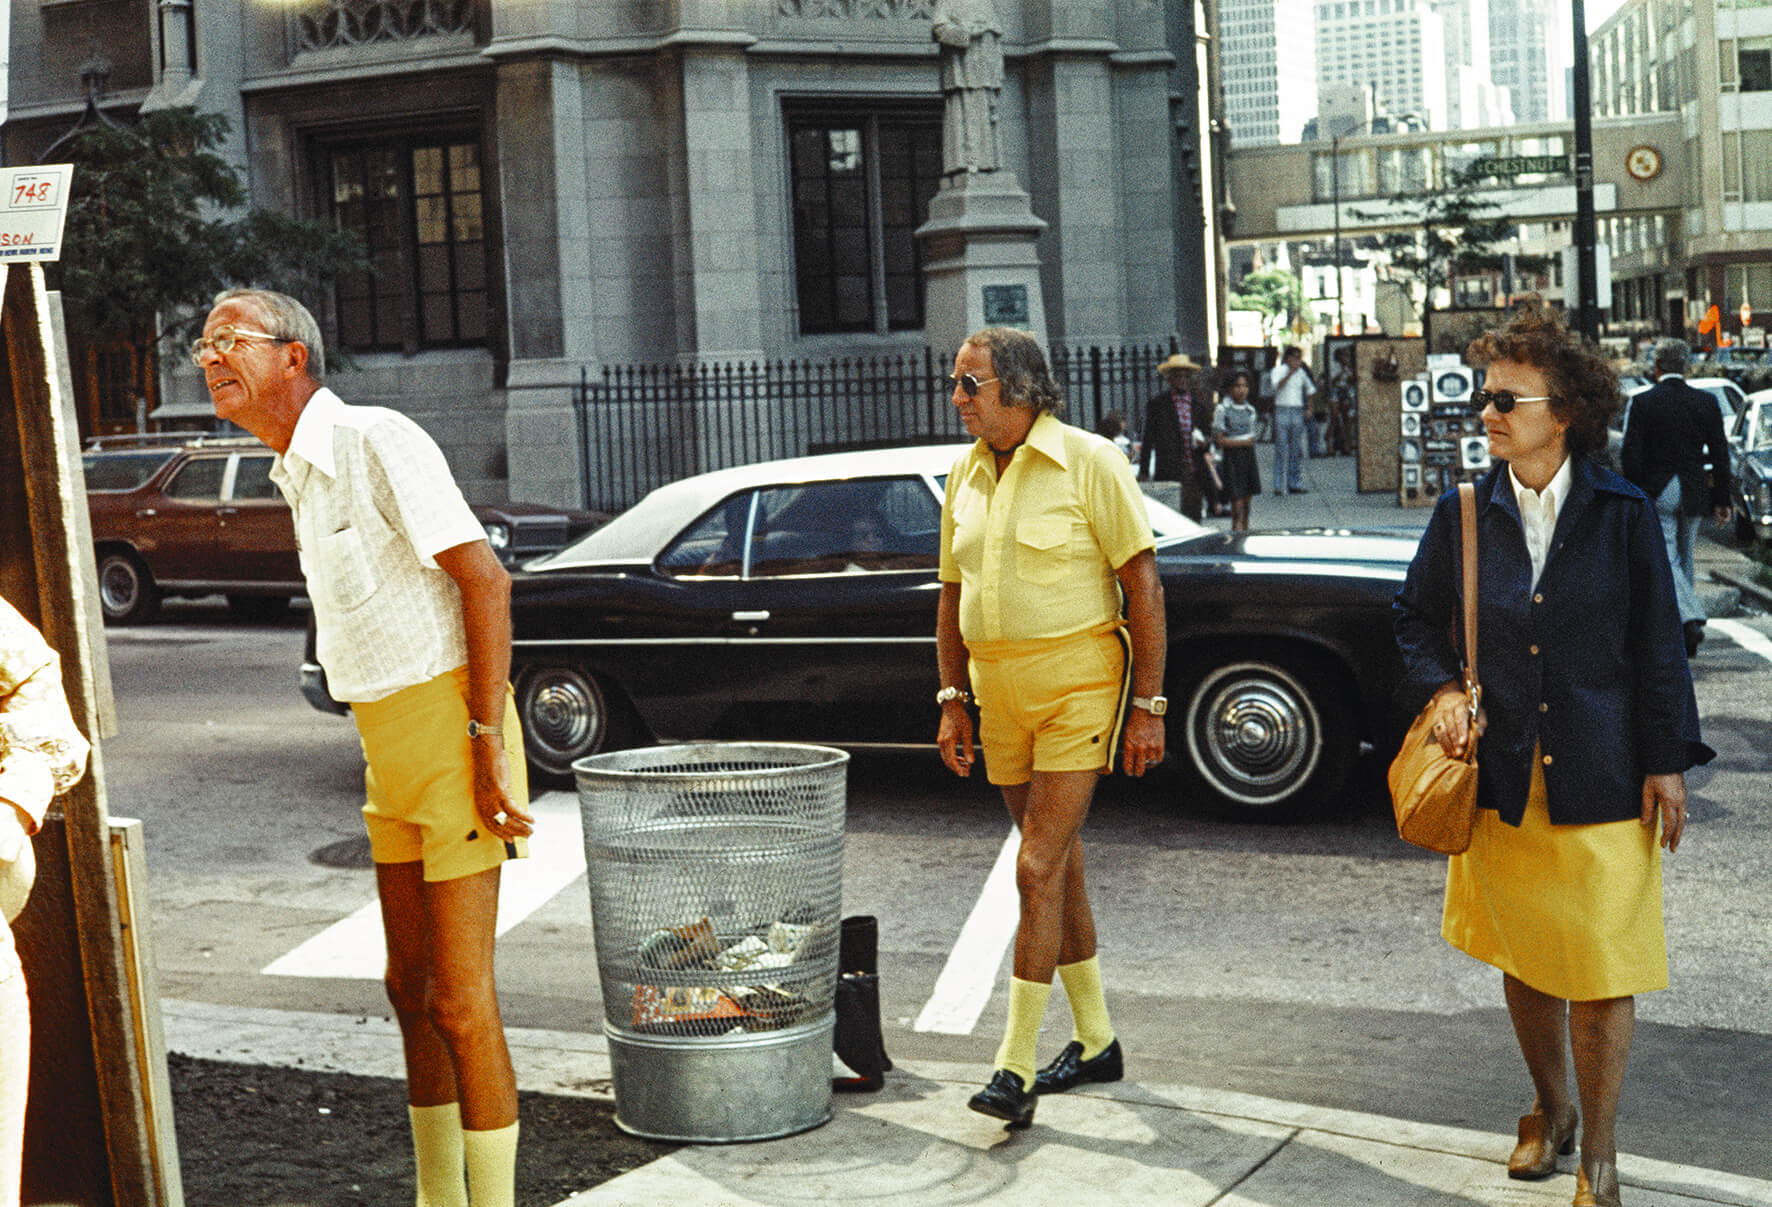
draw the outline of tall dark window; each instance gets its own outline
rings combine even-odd
[[[928,202],[939,186],[941,170],[941,123],[939,107],[918,106],[870,110],[790,109],[787,115],[791,162],[795,269],[801,333],[874,332],[919,329],[923,324],[921,252],[913,231],[927,218]]]
[[[332,212],[336,226],[359,233],[371,258],[370,272],[340,281],[336,295],[339,338],[344,346],[365,351],[484,345],[489,329],[489,305],[480,146],[473,136],[399,138],[332,146],[327,152]]]

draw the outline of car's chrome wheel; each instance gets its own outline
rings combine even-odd
[[[102,612],[107,621],[119,624],[135,624],[150,621],[158,613],[160,596],[151,574],[133,554],[120,550],[109,550],[100,554],[97,575]]]
[[[1253,659],[1207,668],[1186,691],[1181,712],[1186,754],[1216,810],[1242,818],[1269,820],[1295,817],[1315,806],[1326,793],[1339,787],[1346,770],[1343,748],[1350,744],[1344,701],[1315,675],[1279,660]]]
[[[546,776],[561,779],[570,777],[573,761],[601,751],[609,741],[611,721],[607,698],[596,677],[581,668],[568,665],[547,665],[530,668],[522,675],[518,691],[518,704],[526,755],[533,767]]]

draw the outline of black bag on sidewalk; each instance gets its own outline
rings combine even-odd
[[[877,968],[877,919],[872,916],[854,916],[841,920],[839,977],[836,989],[833,1046],[836,1055],[858,1076],[832,1079],[833,1090],[849,1092],[875,1092],[884,1086],[884,1073],[893,1067],[884,1047],[881,1022]]]

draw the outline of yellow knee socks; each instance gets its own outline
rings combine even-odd
[[[409,1106],[416,1167],[416,1207],[467,1207],[468,1201],[464,1174],[464,1143],[458,1103],[452,1102],[429,1107]]]
[[[1081,1060],[1091,1060],[1112,1044],[1114,1033],[1105,1002],[1097,957],[1092,956],[1085,960],[1058,967],[1057,971],[1063,983],[1073,1017],[1073,1038],[1082,1045]]]
[[[515,1121],[505,1127],[486,1131],[465,1130],[463,1134],[471,1207],[514,1207],[514,1182],[519,1123]]]
[[[1037,983],[1012,977],[1006,1031],[993,1067],[1007,1069],[1021,1077],[1025,1089],[1031,1090],[1034,1084],[1037,1037],[1051,989],[1051,983]]]

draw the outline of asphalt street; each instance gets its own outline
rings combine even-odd
[[[1499,975],[1444,946],[1437,934],[1443,864],[1395,840],[1376,759],[1365,759],[1354,789],[1335,816],[1292,828],[1222,824],[1191,809],[1165,778],[1104,785],[1086,832],[1105,979],[1133,1075],[1144,1082],[1204,1087],[1502,1133],[1531,1097],[1500,1002]],[[111,812],[145,820],[155,941],[163,994],[182,1001],[385,1017],[388,1009],[374,977],[268,976],[264,970],[374,901],[360,833],[361,758],[350,721],[313,712],[295,691],[301,624],[242,625],[211,604],[171,605],[162,624],[109,632],[122,733],[104,745]],[[1772,792],[1772,663],[1762,653],[1772,622],[1747,615],[1714,628],[1695,665],[1700,709],[1718,761],[1691,774],[1692,822],[1685,845],[1667,864],[1667,905],[1673,987],[1640,1000],[1638,1040],[1620,1121],[1620,1146],[1636,1154],[1772,1178],[1763,1088],[1772,1078],[1772,968],[1763,957],[1772,838],[1764,807]],[[1001,906],[988,887],[1010,827],[983,779],[956,781],[930,755],[859,756],[851,766],[844,909],[879,915],[889,1051],[904,1060],[987,1061],[1003,1022]],[[515,1026],[592,1033],[601,1020],[585,881],[557,865],[545,893],[507,914],[499,967],[506,1019]],[[986,939],[960,971],[981,995],[962,1034],[917,1031],[966,932]],[[572,796],[541,797],[558,847],[576,842]],[[1069,1038],[1062,995],[1054,995],[1041,1056]]]

